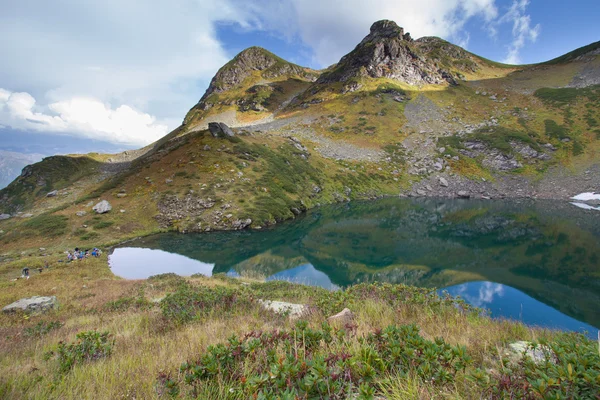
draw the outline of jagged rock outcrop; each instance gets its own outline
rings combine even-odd
[[[408,33],[405,34],[403,28],[399,27],[394,21],[383,20],[374,23],[371,27],[370,32],[353,51],[343,57],[333,70],[325,73],[318,79],[317,83],[345,82],[359,77],[390,78],[412,85],[456,83],[455,79],[449,71],[439,67],[433,62],[422,55]]]

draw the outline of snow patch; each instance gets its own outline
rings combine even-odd
[[[600,194],[599,194],[592,192],[586,192],[579,194],[571,198],[573,200],[585,201],[594,200],[600,200]]]
[[[595,210],[600,211],[600,207],[594,207],[590,205],[583,203],[573,202],[569,203],[577,207],[588,210]]]

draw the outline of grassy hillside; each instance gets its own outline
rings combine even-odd
[[[4,398],[54,399],[123,398],[273,398],[284,395],[343,398],[351,395],[366,399],[378,397],[427,399],[434,398],[537,398],[541,396],[592,398],[600,386],[598,346],[583,336],[529,328],[519,323],[494,320],[453,299],[442,298],[429,291],[398,285],[360,285],[338,292],[280,282],[243,282],[222,276],[182,278],[172,275],[155,276],[145,281],[126,281],[112,277],[104,257],[67,264],[55,262],[62,257],[50,248],[50,256],[11,261],[0,266],[0,303],[5,304],[26,295],[40,294],[57,295],[61,307],[42,316],[0,315],[0,395]],[[296,321],[260,308],[257,298],[310,304],[311,313]],[[542,344],[557,362],[536,364],[509,350],[509,345],[520,339]],[[10,281],[23,266],[41,266],[48,260],[51,267],[27,280]],[[325,323],[325,319],[347,306],[357,315],[350,323]]]

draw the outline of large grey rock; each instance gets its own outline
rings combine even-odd
[[[47,193],[46,197],[53,197],[57,196],[58,192],[57,190],[54,190],[52,191],[48,193]]]
[[[102,201],[96,204],[93,208],[93,209],[96,213],[101,214],[106,213],[112,210],[112,207],[108,201],[104,200],[102,200]]]
[[[347,324],[353,322],[355,318],[355,316],[353,312],[347,308],[345,308],[339,313],[334,315],[327,318],[327,321],[331,324],[335,323],[340,324]]]
[[[5,220],[11,218],[11,215],[9,214],[0,214],[0,220]]]
[[[57,300],[55,296],[48,297],[42,296],[33,296],[35,297],[21,299],[6,306],[1,310],[5,313],[21,312],[32,313],[44,312],[50,309],[55,308],[58,306]]]
[[[522,357],[526,357],[530,358],[537,364],[544,362],[548,359],[549,362],[555,363],[554,354],[552,350],[547,346],[540,345],[532,346],[531,342],[523,341],[519,341],[510,344],[509,348],[512,354],[511,355],[514,361],[519,361]]]
[[[447,180],[443,177],[439,177],[439,180],[440,186],[444,187],[448,187],[449,185]]]
[[[466,191],[458,191],[457,194],[458,197],[461,198],[470,198],[470,194]]]
[[[297,318],[302,316],[308,312],[308,306],[302,304],[298,304],[278,301],[265,300],[259,299],[258,301],[264,309],[270,310],[278,314],[284,314],[288,313],[290,318]]]
[[[211,122],[208,124],[208,128],[211,133],[213,137],[231,137],[235,136],[235,134],[226,124],[222,123],[215,122]]]

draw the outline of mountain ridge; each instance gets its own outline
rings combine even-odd
[[[116,155],[92,155],[75,174],[71,161],[44,160],[33,167],[37,178],[20,177],[0,192],[0,212],[10,217],[1,224],[0,243],[38,246],[41,236],[18,216],[32,214],[35,221],[45,215],[67,223],[64,234],[82,241],[113,241],[163,230],[196,231],[263,228],[321,204],[394,195],[490,198],[521,197],[566,199],[583,191],[600,191],[595,182],[600,182],[600,128],[597,116],[600,110],[600,60],[595,43],[565,54],[558,62],[513,67],[486,60],[439,38],[426,37],[414,40],[392,21],[379,21],[357,46],[333,66],[319,72],[289,63],[265,49],[254,47],[244,50],[219,70],[198,103],[189,111],[182,125],[162,139],[142,149]],[[90,203],[109,199],[114,211],[97,217],[112,223],[111,228],[96,229],[77,216],[92,212]],[[206,129],[212,121],[232,126],[234,136],[214,136]],[[56,190],[59,195],[46,197],[47,192]],[[422,79],[417,84],[405,76]]]

